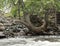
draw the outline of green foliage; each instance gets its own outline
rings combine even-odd
[[[25,6],[24,7],[23,9],[22,6],[22,0],[20,0],[20,14],[22,17],[23,13],[23,12],[27,12],[31,14],[31,13],[35,14],[44,15],[45,9],[48,9],[53,7],[54,6],[57,11],[60,11],[60,0],[27,0],[24,2],[23,2]],[[10,12],[13,16],[17,16],[18,6],[18,0],[0,0],[0,9],[5,7],[6,5],[7,7],[10,6],[9,9],[11,6],[11,12]]]
[[[2,8],[4,3],[4,0],[0,0],[0,8]]]
[[[17,14],[17,7],[14,6],[11,10],[11,13],[15,18]]]

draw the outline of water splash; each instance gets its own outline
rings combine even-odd
[[[21,38],[15,37],[17,38],[11,38],[1,39],[0,42],[0,46],[53,46],[51,45],[55,46],[59,46],[60,44],[60,42],[52,42],[45,40],[47,41],[42,41],[41,39],[37,41],[33,40],[37,38],[32,37],[34,38],[27,38],[19,37]]]

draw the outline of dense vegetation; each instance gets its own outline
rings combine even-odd
[[[60,12],[60,0],[0,0],[0,7],[1,11],[3,11],[5,16],[7,16],[17,19],[19,19],[19,22],[23,24],[28,27],[29,30],[37,34],[41,34],[44,33],[42,34],[46,33],[45,34],[49,31],[46,31],[51,29],[47,29],[50,27],[48,26],[54,27],[54,29],[50,28],[53,30],[58,30],[56,29],[57,27],[54,19],[54,23],[51,19],[51,18],[56,19],[52,17],[55,16],[57,12]],[[51,32],[48,33],[52,34]],[[54,34],[56,33],[52,33]],[[53,24],[53,25],[52,26],[52,24]]]

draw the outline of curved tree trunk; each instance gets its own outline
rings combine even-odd
[[[29,28],[30,30],[31,31],[37,33],[44,32],[45,30],[46,23],[45,20],[44,20],[42,25],[38,27],[34,26],[31,22],[30,19],[30,15],[26,15],[26,21],[19,20],[19,22],[23,24]]]

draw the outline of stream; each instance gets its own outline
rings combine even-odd
[[[53,36],[54,37],[44,36],[30,36],[32,37],[26,36],[20,36],[22,37],[9,38],[0,39],[0,46],[60,46],[60,38],[59,37],[57,38]]]

